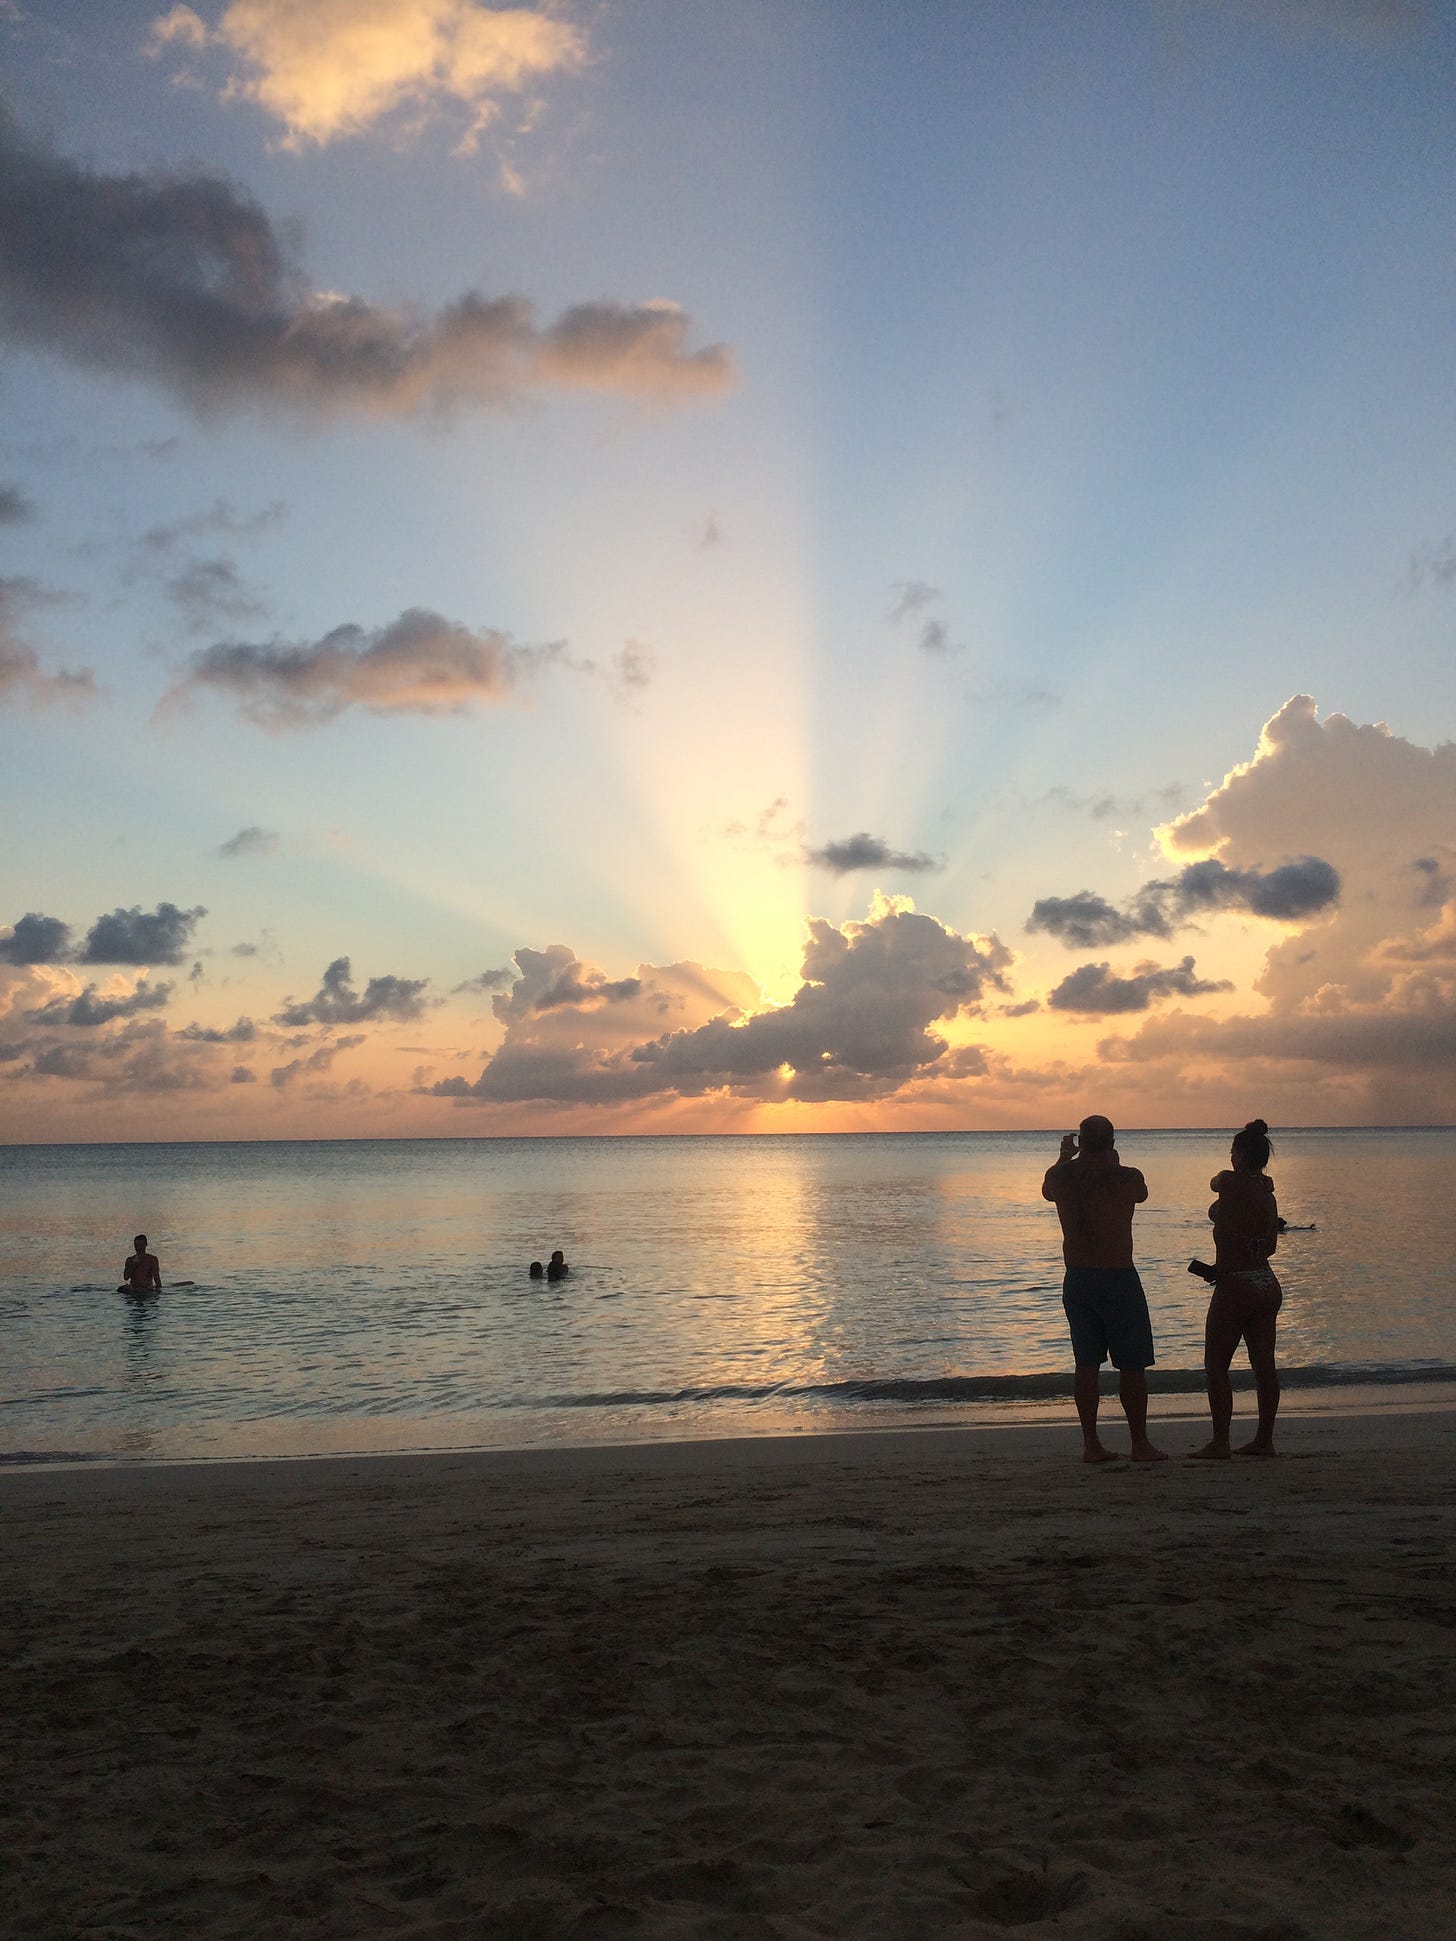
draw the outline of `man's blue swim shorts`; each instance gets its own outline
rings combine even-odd
[[[1069,1267],[1064,1276],[1063,1303],[1068,1320],[1076,1365],[1100,1365],[1108,1357],[1118,1370],[1142,1369],[1153,1365],[1155,1358],[1149,1312],[1143,1287],[1135,1267],[1101,1268]]]

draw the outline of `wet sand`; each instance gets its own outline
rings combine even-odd
[[[0,1739],[0,1931],[19,1936],[723,1936],[1058,1936],[1113,1941],[1422,1941],[1451,1930],[1456,1680],[1451,1413],[1291,1418],[1279,1461],[1081,1468],[1074,1429],[995,1428],[590,1450],[197,1466],[0,1471],[0,1636],[5,1724]],[[1199,1439],[1190,1420],[1162,1431],[1180,1453]]]

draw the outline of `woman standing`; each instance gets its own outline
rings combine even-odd
[[[1230,1170],[1217,1174],[1210,1184],[1217,1197],[1209,1209],[1216,1246],[1213,1287],[1205,1327],[1205,1370],[1213,1433],[1209,1444],[1193,1453],[1202,1458],[1229,1458],[1233,1398],[1228,1369],[1241,1338],[1245,1342],[1257,1389],[1258,1427],[1253,1439],[1238,1449],[1240,1455],[1274,1457],[1274,1427],[1280,1394],[1275,1355],[1277,1317],[1283,1292],[1268,1263],[1277,1246],[1279,1219],[1273,1184],[1265,1172],[1271,1153],[1267,1123],[1256,1118],[1233,1137]]]

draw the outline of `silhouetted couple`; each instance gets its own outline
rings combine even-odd
[[[1118,1372],[1120,1401],[1129,1426],[1133,1461],[1154,1462],[1168,1459],[1147,1437],[1147,1371],[1155,1359],[1147,1300],[1133,1259],[1132,1222],[1135,1209],[1149,1197],[1141,1171],[1121,1165],[1110,1120],[1094,1114],[1061,1140],[1058,1160],[1044,1175],[1042,1197],[1056,1204],[1062,1229],[1065,1269],[1063,1296],[1075,1361],[1074,1394],[1088,1464],[1117,1459],[1098,1434],[1101,1364],[1109,1358]],[[1257,1384],[1259,1429],[1240,1454],[1272,1456],[1279,1387],[1274,1356],[1276,1319],[1283,1293],[1267,1263],[1278,1243],[1278,1215],[1272,1183],[1264,1174],[1271,1153],[1265,1123],[1256,1119],[1233,1139],[1230,1169],[1215,1176],[1210,1185],[1217,1196],[1209,1211],[1217,1247],[1205,1333],[1205,1371],[1213,1429],[1212,1440],[1195,1454],[1210,1458],[1228,1457],[1232,1402],[1229,1368],[1240,1339],[1245,1342]]]
[[[532,1279],[545,1279],[549,1282],[558,1282],[569,1274],[569,1267],[564,1258],[564,1250],[558,1249],[551,1254],[549,1261],[544,1270],[541,1261],[531,1261],[528,1273]]]

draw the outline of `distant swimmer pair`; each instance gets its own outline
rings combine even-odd
[[[531,1261],[528,1274],[534,1280],[544,1279],[550,1282],[556,1282],[565,1278],[570,1271],[562,1250],[558,1249],[551,1254],[549,1262],[544,1268],[540,1261]]]

